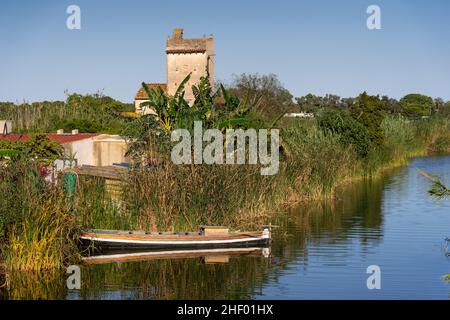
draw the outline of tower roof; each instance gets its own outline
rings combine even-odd
[[[166,53],[203,53],[207,51],[207,42],[213,39],[213,36],[201,38],[184,39],[183,35],[183,29],[177,28],[174,29],[172,37],[167,37],[167,42]]]

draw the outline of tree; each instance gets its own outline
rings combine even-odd
[[[382,127],[381,129],[381,124],[384,119],[386,115],[385,110],[385,105],[381,99],[377,96],[370,96],[365,92],[358,96],[351,108],[351,113],[354,119],[361,123],[367,128],[370,140],[374,146],[380,146],[384,140],[384,135]]]
[[[326,108],[330,108],[346,110],[353,104],[353,98],[341,98],[340,96],[331,94],[327,94],[323,97],[319,96],[316,96],[312,94],[307,94],[306,96],[295,98],[297,104],[300,108],[300,110],[304,112],[317,113],[321,109]]]
[[[46,164],[50,164],[55,160],[62,157],[63,153],[63,149],[61,145],[54,141],[48,138],[46,134],[32,134],[29,141],[18,141],[12,142],[8,140],[0,141],[0,149],[8,150],[13,151],[12,154],[15,155],[21,154],[28,158],[30,158]]]
[[[390,114],[400,114],[402,109],[402,107],[401,103],[397,100],[393,98],[391,98],[387,96],[382,96],[381,100],[383,101],[385,108],[386,112]]]
[[[402,106],[402,114],[408,117],[417,118],[431,115],[434,105],[432,98],[421,94],[408,94],[401,99],[400,102]]]
[[[25,143],[24,150],[25,154],[32,158],[40,160],[44,160],[46,162],[50,163],[62,156],[63,150],[62,146],[50,139],[44,134],[35,134],[31,136],[30,140]]]
[[[260,112],[264,117],[269,118],[277,117],[280,114],[295,110],[295,105],[292,94],[283,86],[276,75],[272,74],[267,75],[251,74],[245,74],[245,73],[238,76],[236,74],[230,87],[230,92],[241,99],[249,99],[249,104],[256,106],[258,112]]]
[[[307,95],[300,97],[295,98],[296,101],[298,106],[302,112],[315,113],[326,106],[326,104],[323,98],[322,97],[311,94],[307,94]]]

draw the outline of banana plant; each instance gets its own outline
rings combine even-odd
[[[189,108],[188,104],[184,98],[184,91],[186,83],[190,80],[191,74],[189,74],[179,85],[174,96],[170,98],[159,86],[156,90],[149,88],[144,82],[142,85],[149,98],[150,99],[141,105],[150,107],[154,110],[156,114],[150,116],[154,116],[159,122],[162,128],[169,132],[173,130],[180,121]]]
[[[194,121],[202,121],[204,128],[216,128],[222,131],[237,128],[272,129],[283,115],[281,115],[269,123],[256,117],[259,102],[251,103],[248,97],[241,99],[231,95],[222,84],[217,92],[212,92],[209,76],[201,77],[198,84],[191,87],[195,99],[191,107],[185,99],[185,87],[191,77],[190,73],[181,83],[173,96],[169,96],[160,88],[154,89],[150,88],[143,82],[142,86],[150,99],[142,104],[153,109],[156,113],[146,115],[134,121],[123,130],[122,134],[132,142],[127,154],[131,155],[142,156],[150,150],[159,149],[168,145],[170,134],[174,129],[182,128],[192,130]],[[214,100],[221,94],[224,100],[224,105],[218,105]]]

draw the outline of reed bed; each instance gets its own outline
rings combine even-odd
[[[406,164],[411,156],[434,153],[436,149],[436,142],[447,138],[449,121],[426,120],[418,122],[409,122],[400,117],[395,118],[386,118],[382,125],[385,138],[384,144],[370,152],[366,158],[359,157],[352,145],[341,145],[339,135],[326,134],[315,125],[314,121],[291,123],[282,129],[282,146],[279,173],[273,176],[261,176],[259,165],[175,165],[167,161],[149,171],[135,169],[131,171],[129,180],[124,184],[122,202],[115,201],[105,193],[101,182],[85,181],[84,186],[80,186],[76,208],[82,227],[119,229],[164,230],[196,230],[201,224],[227,225],[236,229],[249,228],[258,228],[270,222],[275,215],[296,203],[301,202],[332,199],[338,187],[352,181],[377,175],[387,169]],[[447,153],[450,149],[440,150]],[[428,128],[425,134],[423,128]]]
[[[20,271],[51,270],[60,268],[77,259],[77,252],[74,240],[76,236],[76,226],[70,203],[64,194],[61,184],[57,186],[51,184],[43,178],[37,165],[26,160],[19,160],[11,163],[0,170],[0,191],[2,195],[0,202],[0,228],[2,261],[7,271],[15,270]]]

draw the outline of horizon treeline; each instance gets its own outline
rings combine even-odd
[[[77,93],[68,94],[65,101],[24,102],[19,104],[11,102],[0,102],[0,119],[13,120],[13,131],[19,133],[27,132],[31,133],[52,132],[61,129],[68,131],[75,129],[85,133],[101,133],[120,134],[124,126],[132,120],[129,113],[134,111],[134,103],[125,103],[100,93],[82,95]],[[234,75],[231,83],[224,85],[232,95],[247,100],[249,104],[257,106],[257,111],[264,117],[269,119],[278,116],[283,113],[298,112],[304,112],[317,114],[320,110],[329,109],[352,110],[357,104],[360,96],[344,98],[334,94],[327,94],[323,96],[315,95],[310,93],[300,97],[294,97],[283,85],[275,74],[262,75],[261,74],[244,74]],[[418,93],[410,93],[399,100],[386,96],[377,96],[386,114],[403,116],[410,119],[417,119],[432,116],[450,116],[450,101],[446,101],[441,98],[434,98]],[[217,101],[216,105],[220,106],[223,101],[220,88],[221,83],[217,83],[214,96]]]

